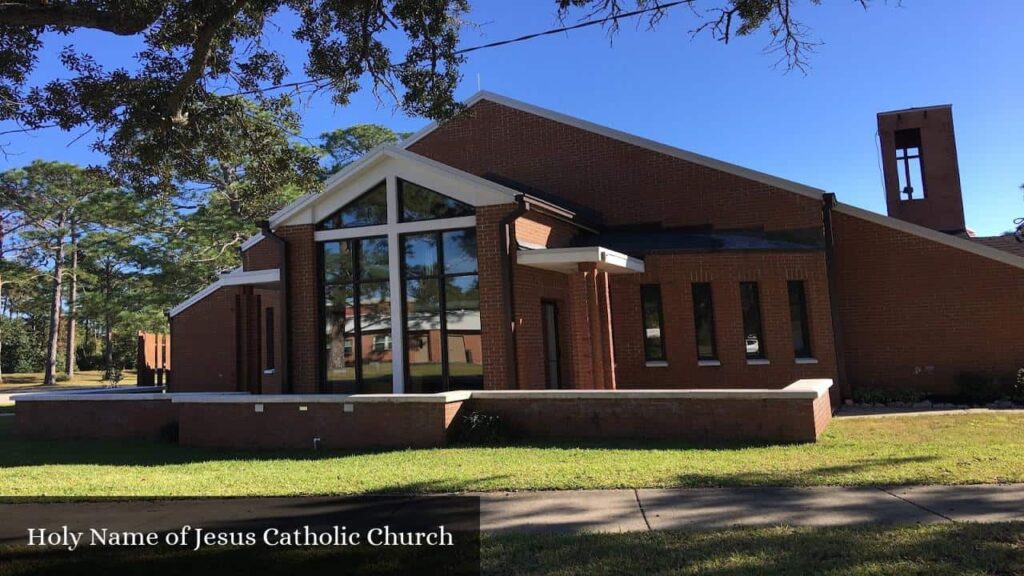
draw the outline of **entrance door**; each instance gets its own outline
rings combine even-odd
[[[558,310],[555,302],[545,301],[542,304],[542,324],[544,355],[545,378],[546,388],[557,389],[562,387],[560,363],[558,320]]]

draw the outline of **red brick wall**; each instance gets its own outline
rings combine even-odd
[[[853,387],[907,387],[937,393],[956,393],[956,374],[963,372],[982,372],[996,375],[1012,373],[1024,366],[1024,348],[1019,344],[1024,328],[1024,270],[911,234],[836,211],[834,218],[836,261],[838,276],[838,305],[842,321],[847,377]]]
[[[313,449],[313,437],[319,437],[323,449],[378,447],[437,447],[446,444],[448,424],[454,419],[460,404],[393,402],[371,403],[354,403],[352,412],[345,413],[343,403],[314,403],[263,403],[263,413],[256,413],[254,403],[233,403],[179,404],[179,441],[182,445],[268,449]],[[300,412],[300,406],[308,409]]]
[[[713,443],[729,441],[813,442],[831,419],[828,396],[816,400],[780,399],[765,400],[749,399],[647,399],[625,398],[595,399],[493,399],[475,398],[470,401],[472,410],[499,416],[512,435],[533,438],[656,439]]]
[[[568,275],[517,265],[514,273],[515,295],[515,323],[518,385],[511,388],[540,389],[545,388],[545,374],[542,323],[542,301],[548,300],[556,303],[559,319],[559,331],[562,342],[560,353],[563,387],[568,387],[572,377],[571,357],[574,340],[568,305]]]
[[[171,318],[171,336],[175,357],[175,365],[170,377],[169,392],[232,391],[238,390],[236,335],[236,320],[237,316],[236,297],[241,293],[237,287],[223,287]]]
[[[279,258],[280,259],[279,245],[275,242],[268,238],[264,238],[242,253],[243,268],[246,271],[280,268]]]
[[[520,243],[524,242],[530,245],[551,248],[567,247],[579,231],[576,227],[546,215],[535,212],[528,212],[516,220],[515,225],[516,238]]]
[[[17,401],[17,414],[14,418],[15,432],[18,437],[40,439],[146,439],[153,440],[166,439],[177,420],[177,407],[168,399],[151,400],[135,399],[131,400],[59,401]]]
[[[514,204],[478,207],[476,211],[477,231],[477,247],[483,355],[484,387],[488,389],[501,389],[514,388],[515,384],[510,382],[507,369],[510,358],[510,320],[507,313],[501,260],[509,258],[507,252],[502,252],[502,239],[505,232],[501,224],[502,220],[516,209]]]
[[[474,174],[494,173],[602,212],[610,225],[646,223],[660,223],[666,226],[713,224],[720,228],[764,227],[770,230],[821,226],[820,201],[642,148],[485,100],[475,104],[462,115],[448,122],[411,146],[411,151]]]
[[[314,225],[283,226],[274,232],[287,241],[288,273],[288,292],[291,303],[289,313],[292,354],[290,364],[292,393],[317,393],[320,386],[318,353],[319,349],[318,333],[319,329],[318,313],[321,297],[317,291],[317,249],[314,239]]]
[[[738,253],[653,255],[646,257],[646,273],[613,276],[611,290],[618,388],[782,388],[801,378],[837,378],[824,252]],[[663,335],[668,367],[645,367],[639,285],[645,283],[660,284],[664,319]],[[698,366],[692,299],[693,282],[711,282],[712,288],[715,335],[720,366]],[[740,281],[758,281],[768,365],[747,365],[739,288]],[[787,280],[804,280],[812,353],[819,364],[795,364],[787,287]]]

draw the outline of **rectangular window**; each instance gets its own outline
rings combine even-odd
[[[402,274],[405,301],[406,391],[414,393],[432,393],[450,390],[481,389],[483,384],[482,345],[476,230],[472,228],[409,234],[401,236]]]
[[[717,360],[717,354],[715,342],[713,305],[711,283],[693,283],[692,288],[693,306],[698,360]]]
[[[392,360],[389,350],[380,351],[373,344],[375,337],[391,335],[391,300],[389,278],[389,247],[386,237],[370,237],[323,243],[321,255],[322,276],[321,281],[324,291],[324,329],[326,390],[330,393],[388,393],[392,391]]]
[[[789,281],[788,288],[792,335],[795,355],[798,358],[812,358],[809,332],[807,306],[804,285],[804,281]]]
[[[758,284],[754,282],[741,282],[740,291],[743,321],[746,359],[764,359],[766,355],[766,349],[762,326]]]
[[[894,135],[900,198],[904,200],[920,199],[925,197],[925,191],[921,161],[921,137],[919,129],[905,129],[896,131]]]
[[[275,350],[274,327],[274,309],[270,307],[265,309],[265,344],[266,348],[265,365],[265,370],[275,370]]]
[[[644,334],[644,344],[645,360],[649,362],[656,361],[666,361],[662,328],[663,324],[662,305],[661,299],[660,286],[655,284],[641,285],[641,300]]]

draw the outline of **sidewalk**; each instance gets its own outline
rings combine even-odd
[[[739,526],[846,526],[868,524],[898,524],[1024,521],[1024,484],[1008,485],[928,486],[887,489],[867,487],[665,489],[491,493],[469,494],[480,498],[480,529],[485,532],[614,532],[664,530],[711,530]],[[174,531],[185,525],[225,529],[251,524],[315,524],[340,513],[347,516],[346,524],[423,516],[423,511],[434,507],[434,513],[457,517],[458,510],[443,502],[443,495],[383,495],[379,498],[341,496],[138,500],[71,503],[20,502],[0,504],[0,543],[21,542],[25,537],[25,525],[57,530],[64,526],[108,528],[112,531]]]
[[[1024,484],[1008,485],[928,486],[894,488],[850,487],[776,488],[646,489],[498,493],[478,493],[481,498],[481,529],[493,532],[608,532],[666,530],[707,530],[739,526],[769,526],[783,524],[797,526],[846,526],[862,524],[914,524],[919,523],[1024,521]]]

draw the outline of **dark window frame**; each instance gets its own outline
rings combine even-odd
[[[342,332],[343,339],[352,338],[355,375],[354,385],[358,394],[365,384],[363,376],[361,292],[361,284],[387,285],[389,297],[389,311],[392,327],[395,320],[394,307],[394,295],[390,294],[390,267],[388,279],[362,279],[360,265],[362,241],[383,239],[387,244],[388,236],[376,235],[318,242],[318,275],[319,311],[318,348],[320,357],[319,364],[321,392],[327,391],[336,380],[328,380],[328,373],[326,347],[326,329],[327,325],[326,304],[329,288],[337,286],[351,286],[353,303],[353,332],[350,336]],[[328,244],[341,244],[352,241],[353,245],[351,254],[352,264],[350,280],[330,283],[325,281],[326,271],[326,262],[325,251]],[[390,245],[388,242],[388,254],[389,260],[391,255]],[[392,358],[392,372],[394,369],[394,358]]]
[[[559,302],[552,299],[541,299],[541,321],[542,343],[544,354],[545,389],[563,389],[565,384],[562,372],[561,330],[560,323]],[[547,328],[547,312],[550,308],[553,313],[554,334],[549,334]],[[557,380],[556,385],[552,387],[549,362],[554,362],[556,369],[555,376]],[[552,360],[547,357],[550,344],[549,338],[554,338],[554,350],[555,356]]]
[[[743,341],[746,360],[762,360],[767,359],[767,351],[763,317],[763,304],[760,297],[759,283],[755,281],[740,282],[740,298],[743,327]],[[746,350],[747,341],[751,333],[749,324],[756,324],[756,333],[758,344],[758,350],[756,354],[752,354]],[[745,300],[744,287],[752,287],[751,294],[755,301],[753,306],[747,306]],[[756,318],[748,318],[748,310],[756,314]]]
[[[425,222],[440,220],[445,220],[471,216],[475,216],[476,210],[474,206],[428,187],[411,181],[400,178],[395,178],[398,223]],[[409,218],[405,218],[405,207],[403,189],[403,184],[410,184],[438,195],[463,205],[469,208],[470,213],[462,216],[441,217]]]
[[[801,332],[803,339],[802,347],[797,347],[794,339],[794,354],[796,359],[806,359],[813,358],[810,329],[808,315],[809,317],[806,290],[806,283],[801,280],[792,280],[787,282],[787,290],[790,312],[790,319],[791,331],[794,323],[799,323]],[[798,289],[799,303],[798,309],[794,310],[794,288]]]
[[[714,303],[712,284],[709,282],[696,282],[691,284],[691,293],[693,309],[696,350],[698,361],[713,361],[718,360],[718,355],[717,340],[715,326]],[[698,289],[707,289],[707,319],[710,335],[711,355],[702,355],[701,350],[700,336],[701,330],[701,320],[698,314]]]
[[[398,247],[401,257],[399,262],[402,311],[401,315],[403,347],[402,367],[406,391],[412,386],[411,365],[409,361],[409,328],[408,283],[410,279],[419,280],[432,280],[437,282],[441,349],[441,383],[442,391],[451,391],[451,378],[449,361],[448,338],[449,334],[472,334],[472,332],[448,329],[447,286],[447,279],[454,278],[476,276],[479,293],[479,257],[476,272],[449,274],[445,272],[444,247],[444,234],[448,232],[467,231],[477,232],[476,227],[455,227],[404,233],[398,235]],[[437,261],[436,272],[431,275],[409,276],[404,255],[406,237],[414,236],[425,236],[430,234],[436,238]],[[480,390],[483,386],[483,380],[481,376]],[[482,325],[480,332],[482,338]],[[478,307],[483,305],[478,302]]]
[[[265,350],[264,369],[268,371],[276,370],[276,353],[274,307],[265,307],[264,312],[265,338],[264,339]]]
[[[336,210],[326,217],[317,222],[315,226],[315,231],[349,230],[369,227],[374,226],[383,226],[388,224],[387,207],[388,196],[387,191],[387,178],[366,189],[366,190]],[[382,185],[384,189],[385,208],[383,221],[363,224],[344,226],[339,223],[335,226],[328,227],[324,224],[334,221],[342,212],[371,193],[376,192]]]
[[[663,302],[660,284],[649,283],[640,285],[640,300],[642,333],[645,362],[667,362],[667,357],[664,316],[663,309]],[[656,303],[658,315],[658,325],[660,345],[660,355],[654,355],[651,350],[652,346],[647,332],[649,328],[647,324],[647,319],[646,306],[649,295],[646,291],[656,290]]]

